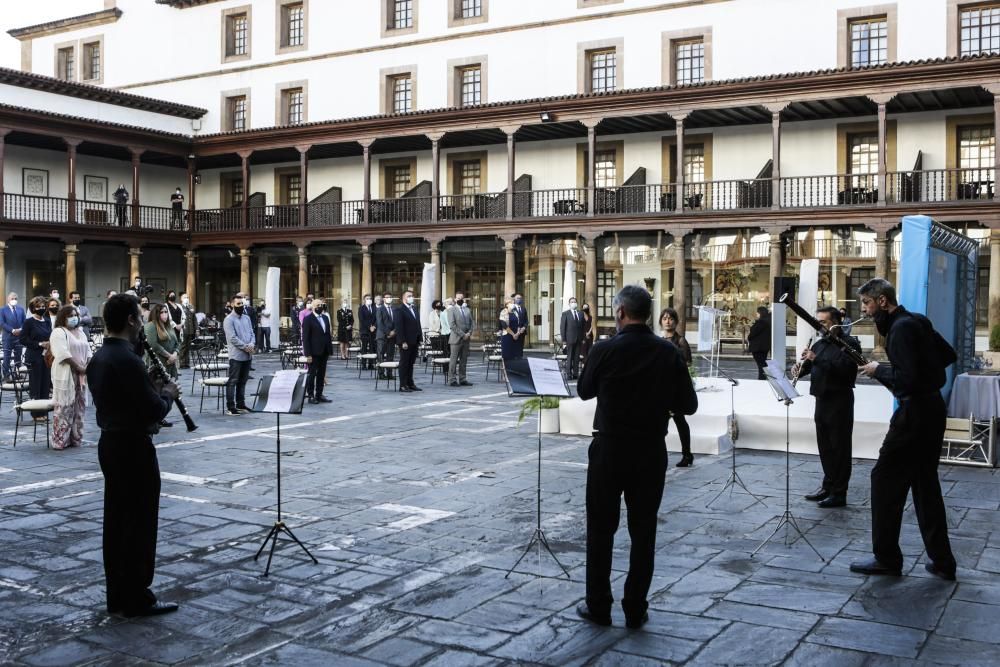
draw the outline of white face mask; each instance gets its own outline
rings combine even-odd
[[[346,302],[342,302],[342,308],[346,310],[349,308],[349,303],[345,301]]]
[[[577,309],[577,303],[575,302],[571,302],[569,305],[570,309],[575,310]]]
[[[413,305],[414,301],[414,297],[412,296],[408,296],[410,297],[407,297],[406,301],[408,305]]]
[[[15,298],[9,301],[10,305],[16,306],[18,302],[19,301]]]
[[[186,296],[182,298],[182,304],[187,305],[189,305],[190,301],[188,297],[187,298]]]
[[[372,300],[370,299],[366,299],[365,301],[365,305],[368,306],[372,305]]]

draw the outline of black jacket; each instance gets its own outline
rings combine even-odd
[[[304,318],[302,323],[303,355],[315,357],[329,356],[333,353],[331,324],[329,319],[326,315],[322,315],[326,325],[325,332],[314,312]]]
[[[602,435],[621,438],[621,448],[635,448],[655,445],[662,446],[672,412],[689,415],[697,410],[698,402],[687,367],[681,354],[673,344],[657,336],[646,325],[629,325],[611,339],[597,342],[592,349],[577,388],[579,396],[585,400],[596,397],[598,401],[594,421],[594,429]]]
[[[560,335],[563,343],[567,345],[575,344],[583,340],[585,330],[583,316],[580,311],[567,310],[562,312],[560,327]]]
[[[854,388],[859,366],[839,346],[823,338],[813,344],[811,349],[816,355],[814,361],[804,361],[798,377],[810,376],[810,394],[818,397],[841,394]],[[851,336],[841,335],[849,346],[860,354],[862,348],[857,338]]]
[[[97,424],[104,431],[124,433],[145,434],[156,431],[156,426],[171,409],[173,400],[157,392],[150,379],[142,359],[134,353],[130,342],[122,339],[108,337],[87,365],[87,379],[96,409]]]
[[[885,346],[890,365],[881,364],[875,374],[875,378],[889,388],[897,398],[903,399],[928,395],[939,391],[946,381],[945,368],[951,363],[942,357],[941,351],[935,342],[935,335],[930,320],[921,315],[911,313],[900,306],[889,316],[889,326]]]
[[[359,308],[358,314],[360,329],[360,335],[365,336],[370,336],[374,334],[369,327],[376,326],[375,309],[374,304],[370,306],[362,305]]]
[[[757,319],[751,327],[748,336],[748,348],[749,352],[760,352],[769,353],[771,349],[771,338],[770,334],[771,326],[771,314],[766,314]]]
[[[399,345],[407,343],[409,347],[417,345],[422,339],[422,330],[419,315],[419,311],[414,306],[412,316],[408,306],[404,304],[399,306],[395,309],[393,329],[397,332],[395,339]]]

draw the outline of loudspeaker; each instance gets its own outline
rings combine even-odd
[[[788,300],[795,300],[795,277],[774,277],[773,282],[772,303],[778,303],[783,294],[788,294]]]

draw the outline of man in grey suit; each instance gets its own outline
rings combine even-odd
[[[579,362],[580,348],[584,335],[584,324],[582,316],[577,309],[577,302],[576,298],[569,298],[569,309],[562,313],[560,328],[560,333],[567,355],[568,368],[571,379],[577,379],[579,374]]]
[[[446,311],[450,329],[449,342],[451,348],[449,371],[449,386],[472,386],[467,377],[467,363],[470,349],[471,337],[474,326],[472,315],[465,301],[463,292],[457,291],[455,295],[455,305]]]
[[[391,305],[392,301],[392,295],[387,293],[383,295],[383,304],[377,308],[376,317],[376,337],[378,362],[393,361],[396,342],[395,337],[396,333],[394,327],[394,313]],[[382,378],[393,376],[391,372],[386,373],[380,368],[378,375]]]

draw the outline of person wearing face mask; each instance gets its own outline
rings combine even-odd
[[[165,307],[170,317],[170,324],[178,341],[178,347],[182,338],[184,319],[185,314],[183,309],[177,301],[177,296],[175,290],[167,290]]]
[[[441,351],[441,340],[442,336],[441,331],[441,313],[443,310],[443,303],[439,300],[435,299],[432,303],[428,322],[428,337],[431,350]]]
[[[395,310],[393,327],[397,334],[397,339],[399,347],[399,391],[405,393],[422,390],[414,384],[413,370],[418,353],[419,344],[422,338],[422,329],[418,312],[414,304],[415,300],[412,291],[406,291],[402,296],[402,304]]]
[[[20,339],[20,335],[26,316],[25,310],[18,302],[18,295],[14,292],[10,292],[7,298],[7,304],[0,312],[0,330],[2,334],[3,357],[2,366],[2,379],[7,382],[15,375],[23,353],[23,346]]]
[[[872,318],[879,334],[885,337],[885,349],[890,363],[870,362],[858,370],[889,388],[898,403],[871,474],[872,559],[852,563],[849,570],[863,574],[901,576],[904,557],[898,543],[908,493],[912,490],[913,505],[928,559],[924,569],[945,580],[955,581],[957,566],[948,535],[948,523],[938,473],[942,443],[947,416],[947,408],[940,392],[946,381],[946,371],[957,359],[955,352],[925,316],[910,312],[897,303],[895,288],[885,279],[874,278],[857,290],[865,314]]]
[[[337,312],[337,339],[339,344],[340,358],[344,360],[348,359],[348,351],[349,345],[353,338],[354,315],[348,300],[344,299],[342,302],[341,307]]]
[[[377,353],[379,362],[394,360],[395,343],[394,314],[392,306],[392,296],[387,293],[383,295],[382,306],[377,309],[376,314],[377,325],[376,332]],[[379,368],[379,378],[392,378],[392,372]]]
[[[24,359],[29,371],[29,395],[33,400],[46,400],[50,398],[51,383],[50,370],[44,358],[45,352],[48,348],[52,330],[51,321],[48,316],[46,298],[40,296],[32,299],[29,303],[29,311],[31,316],[26,318],[20,332],[20,340],[25,349]],[[46,412],[33,412],[32,417],[37,421],[45,421]]]
[[[93,324],[93,318],[88,307],[82,304],[81,296],[78,291],[73,291],[69,293],[70,303],[77,309],[80,320],[79,327],[89,341],[91,334],[91,328]]]
[[[150,316],[150,302],[148,297],[142,296],[140,299],[140,308],[141,314],[144,324],[149,322]]]
[[[180,297],[182,313],[182,334],[179,352],[179,369],[186,369],[190,368],[190,345],[196,334],[198,325],[197,315],[191,305],[190,299],[188,293],[181,293]]]
[[[581,308],[584,327],[584,336],[581,348],[581,353],[583,362],[585,365],[595,338],[596,323],[590,309],[590,305],[585,303]]]
[[[53,359],[51,370],[53,417],[51,448],[58,450],[82,445],[87,388],[86,368],[91,356],[90,344],[80,328],[81,319],[78,308],[68,304],[60,309],[50,339],[50,349]]]
[[[272,351],[271,346],[271,312],[266,303],[262,303],[258,311],[259,320],[258,335],[258,353],[269,353]]]
[[[301,345],[301,328],[305,318],[312,314],[313,306],[314,299],[310,297],[306,299],[305,305],[303,310],[299,312],[300,333],[300,337],[297,342]]]
[[[692,355],[690,347],[684,336],[676,329],[679,319],[677,311],[672,308],[665,308],[661,313],[659,320],[663,338],[675,345],[683,358],[686,365],[690,367],[692,360]],[[682,450],[681,460],[675,465],[679,467],[689,467],[693,462],[693,455],[691,451],[691,443],[690,428],[684,415],[675,413],[672,417],[676,427]]]
[[[501,356],[504,361],[510,360],[516,358],[517,350],[517,342],[520,336],[522,327],[518,319],[517,311],[512,298],[507,298],[505,301],[505,306],[500,315],[500,327],[503,333],[500,340],[501,346]]]
[[[579,362],[580,350],[584,337],[584,320],[577,308],[577,300],[573,296],[568,301],[569,308],[561,314],[560,333],[566,355],[569,375],[571,379],[577,379],[579,374]]]
[[[377,328],[376,323],[375,308],[371,294],[365,294],[363,298],[363,303],[359,309],[359,331],[361,343],[361,354],[363,355],[375,353],[375,335]],[[364,368],[367,369],[371,368],[373,363],[369,360],[364,360]]]
[[[325,312],[325,304],[321,299],[314,301],[311,315],[304,319],[302,332],[303,340],[303,354],[308,364],[308,372],[306,380],[306,396],[311,404],[328,403],[333,401],[324,395],[325,379],[328,360],[333,351],[332,340],[332,328],[330,319]]]
[[[50,297],[47,302],[47,316],[49,320],[50,329],[55,329],[55,321],[58,313],[62,305],[57,299]]]
[[[513,297],[514,301],[514,309],[516,313],[518,322],[520,321],[523,331],[516,341],[516,358],[520,358],[524,356],[524,348],[527,335],[528,317],[524,302],[523,294],[519,293],[515,293]]]
[[[641,628],[648,620],[647,596],[654,571],[658,511],[662,499],[667,465],[665,442],[671,414],[692,415],[699,405],[684,359],[675,346],[654,334],[646,323],[651,314],[652,300],[646,288],[633,285],[624,287],[611,302],[618,335],[595,344],[576,389],[581,399],[597,398],[593,429],[595,434],[588,453],[586,500],[586,600],[575,609],[580,617],[599,626],[610,626],[612,598],[611,577],[615,534],[619,525],[621,498],[625,498],[631,547],[622,603],[627,628]]]
[[[185,198],[179,186],[170,197],[171,211],[171,229],[184,230],[183,213],[183,209]]]
[[[232,301],[232,311],[226,317],[222,325],[226,336],[229,361],[229,373],[226,388],[226,399],[227,407],[226,414],[236,416],[251,412],[245,401],[245,387],[250,373],[252,356],[255,350],[255,341],[250,320],[246,314],[244,301],[241,296],[236,296]]]
[[[450,358],[450,337],[449,310],[454,307],[454,300],[450,297],[445,299],[440,309],[440,328],[441,334],[439,338],[440,342],[440,349],[444,355],[441,356]]]
[[[289,315],[290,323],[290,330],[291,340],[295,343],[301,342],[301,314],[305,309],[305,302],[302,296],[296,296],[295,303],[292,308]]]
[[[467,378],[467,364],[474,327],[474,322],[467,303],[464,298],[464,292],[456,291],[454,298],[455,305],[447,311],[448,320],[450,352],[449,377],[449,386],[455,387],[472,385]]]
[[[150,319],[144,326],[144,337],[169,374],[171,379],[176,381],[178,374],[178,341],[168,309],[164,304],[155,304],[151,310]],[[144,355],[148,367],[153,364],[148,355]]]
[[[108,612],[129,617],[158,615],[178,610],[177,604],[159,601],[150,589],[154,576],[160,491],[160,477],[156,453],[151,437],[179,394],[176,383],[168,382],[157,390],[142,362],[131,350],[132,341],[143,335],[143,329],[137,299],[121,293],[108,299],[103,311],[106,332],[103,344],[88,364],[86,376],[96,411],[96,421],[102,431],[98,445],[98,455],[104,482],[103,554]]]
[[[60,302],[60,291],[57,289],[53,289],[51,290],[50,291],[49,298],[50,300],[54,300],[58,302]]]
[[[117,226],[125,226],[129,224],[128,215],[128,209],[129,193],[124,184],[120,184],[112,195],[115,202],[115,217]]]

